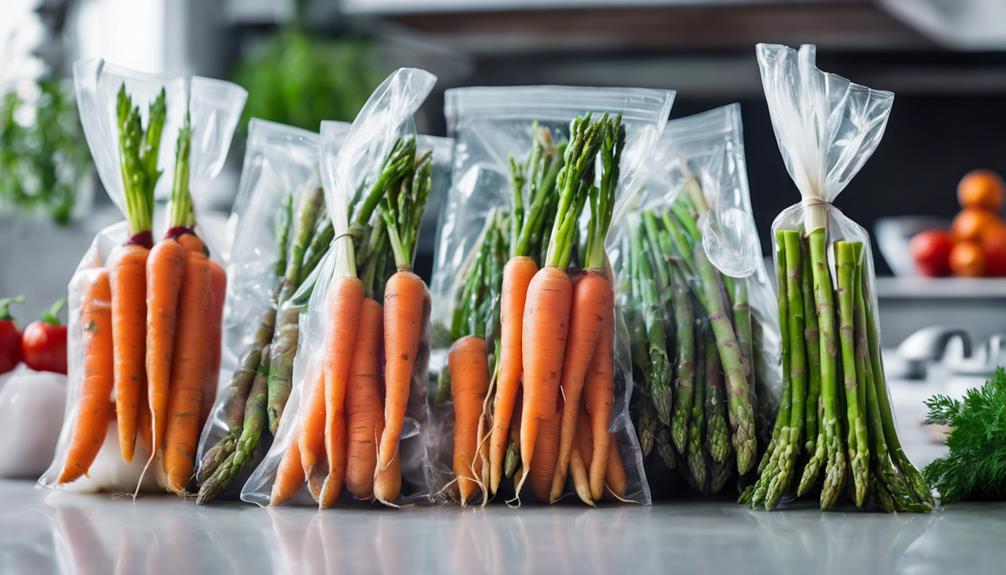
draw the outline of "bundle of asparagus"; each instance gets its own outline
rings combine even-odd
[[[751,224],[738,106],[734,105],[669,122],[653,159],[654,168],[621,235],[623,280],[629,286],[619,294],[632,336],[632,358],[639,388],[632,401],[642,450],[649,463],[677,471],[697,492],[719,493],[731,479],[749,472],[757,458],[759,413],[754,398],[759,372],[769,388],[776,376],[771,367],[774,354],[773,321],[766,326],[765,301],[771,301],[771,285],[756,253],[758,241]],[[720,229],[720,220],[732,209],[743,216],[743,225],[734,226],[732,243]],[[716,234],[717,250],[707,248],[711,235]],[[752,291],[758,305],[752,306]],[[744,269],[736,270],[741,259]]]
[[[783,388],[770,442],[759,465],[759,479],[742,494],[741,501],[754,507],[775,508],[792,489],[798,498],[820,488],[820,508],[833,509],[846,487],[852,502],[859,508],[876,507],[886,511],[931,511],[934,502],[922,477],[907,457],[897,435],[881,357],[872,261],[867,232],[830,205],[871,154],[882,136],[894,94],[872,90],[814,68],[814,46],[804,46],[798,52],[783,46],[758,45],[757,53],[775,132],[787,166],[804,200],[782,212],[773,224],[780,332],[782,336]]]

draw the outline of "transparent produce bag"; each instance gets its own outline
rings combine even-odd
[[[434,348],[432,353],[431,404],[437,429],[429,448],[435,465],[435,490],[441,499],[473,504],[487,501],[487,491],[506,501],[514,497],[520,460],[518,430],[521,423],[521,396],[512,399],[508,422],[495,425],[506,438],[481,455],[481,478],[465,473],[465,438],[455,441],[455,411],[450,373],[465,366],[448,370],[450,356],[464,357],[458,348],[475,348],[488,359],[486,375],[496,388],[501,347],[501,275],[514,254],[529,257],[539,264],[543,263],[556,206],[544,204],[539,216],[529,216],[530,241],[513,241],[515,187],[529,190],[521,208],[526,215],[535,211],[530,189],[552,189],[559,176],[572,122],[588,113],[593,122],[621,115],[625,142],[615,191],[614,220],[619,219],[620,203],[637,184],[645,160],[658,138],[673,100],[673,92],[639,89],[540,86],[536,87],[466,88],[447,90],[445,106],[449,135],[455,139],[452,185],[440,213],[432,283]],[[609,429],[614,456],[608,460],[620,463],[624,491],[618,496],[607,490],[602,498],[648,504],[650,495],[643,471],[639,447],[627,410],[632,389],[628,339],[620,309],[614,309],[614,394]],[[496,398],[488,390],[476,436],[488,438],[493,433]],[[573,496],[572,480],[567,485],[565,471],[552,475],[556,486],[545,500]],[[522,501],[541,500],[531,492],[542,490],[529,484],[521,492]],[[578,226],[584,244],[589,208],[585,208]],[[603,167],[598,159],[596,173],[599,182]],[[619,282],[608,273],[610,282],[618,290]],[[559,415],[546,425],[559,425]],[[572,277],[580,273],[570,266]],[[471,279],[484,276],[480,284]]]
[[[196,479],[202,482],[213,474],[221,461],[236,447],[235,442],[244,429],[244,413],[250,386],[253,382],[263,343],[260,338],[274,339],[277,313],[277,299],[298,230],[294,215],[315,193],[320,200],[320,178],[318,170],[319,134],[298,128],[254,118],[249,123],[245,156],[230,224],[232,241],[228,266],[229,287],[224,319],[223,356],[219,378],[220,383],[213,411],[202,431],[198,453],[199,469]],[[316,226],[301,260],[306,275],[316,266],[328,245],[324,232]],[[229,483],[223,495],[237,495],[244,478],[254,469],[253,462],[264,454],[269,441],[259,440],[262,447],[248,446],[251,458]],[[334,123],[333,131],[336,146],[349,128],[349,123]]]
[[[900,511],[930,511],[934,504],[928,488],[903,451],[897,434],[881,356],[875,275],[868,233],[831,204],[879,145],[893,102],[893,93],[871,89],[815,68],[815,46],[805,44],[798,51],[784,46],[759,44],[756,52],[775,135],[786,166],[801,196],[801,202],[781,212],[772,225],[778,292],[777,304],[782,345],[783,388],[772,437],[762,461],[759,480],[742,495],[743,502],[770,510],[793,490],[799,498],[819,490],[820,508],[833,509],[845,492],[856,507]]]
[[[653,490],[662,496],[674,491],[678,477],[701,494],[717,493],[737,484],[737,479],[756,465],[759,445],[769,427],[780,385],[778,320],[773,288],[765,268],[750,202],[739,105],[735,104],[668,122],[650,162],[644,185],[625,206],[625,214],[614,234],[619,256],[613,263],[625,286],[620,299],[634,344],[632,359],[639,384],[632,409]]]
[[[121,339],[139,352],[131,380],[143,384],[131,391],[132,401],[115,385],[119,346],[114,345],[112,300],[115,266],[120,253],[135,245],[147,250],[162,234],[173,241],[183,235],[191,236],[207,267],[219,264],[219,248],[227,232],[203,221],[202,193],[220,172],[247,95],[243,89],[231,83],[199,77],[187,78],[144,74],[98,60],[82,60],[74,65],[74,83],[84,132],[102,184],[127,220],[100,230],[83,257],[68,285],[68,387],[65,415],[54,459],[38,485],[85,491],[183,490],[177,478],[165,472],[163,457],[150,458],[152,414],[148,406],[144,346],[148,317],[144,306],[128,322],[134,336]],[[188,326],[207,330],[208,344],[198,352],[203,370],[192,382],[198,385],[200,398],[210,398],[215,391],[214,342],[218,342],[214,320],[222,310],[224,295],[219,283],[201,284],[195,289],[208,305],[199,325]],[[126,148],[120,136],[120,119],[135,120],[137,129],[145,129],[140,167],[132,163],[134,148]],[[199,431],[188,426],[180,435],[172,436],[182,454],[188,448],[193,458]],[[155,228],[154,198],[172,196],[164,228]],[[133,400],[130,418],[135,440],[120,429],[119,403],[128,407]],[[147,176],[142,185],[149,195],[137,201],[137,179],[124,186],[123,170],[135,175],[142,171]],[[183,228],[172,227],[172,210],[175,206],[190,225]],[[175,202],[175,189],[184,190],[186,202]],[[134,268],[141,276],[145,274],[145,262]],[[183,157],[185,162],[176,167],[176,157]],[[193,407],[206,408],[207,399]],[[139,302],[148,300],[146,288]],[[127,464],[127,448],[133,451]]]
[[[300,337],[294,361],[292,390],[271,448],[242,489],[241,499],[262,506],[284,504],[317,505],[321,508],[346,505],[356,501],[375,501],[395,507],[429,500],[430,466],[425,445],[430,432],[425,383],[429,353],[429,300],[413,309],[417,348],[407,355],[414,365],[407,379],[407,400],[396,395],[405,412],[393,452],[382,449],[390,420],[386,394],[388,365],[400,359],[388,357],[386,347],[400,329],[388,329],[388,293],[382,293],[410,253],[396,254],[393,261],[386,247],[397,241],[409,245],[399,225],[405,218],[415,225],[405,234],[416,241],[419,223],[416,212],[404,217],[395,208],[426,202],[437,163],[449,162],[449,144],[416,136],[413,116],[432,88],[436,78],[423,70],[404,68],[393,73],[372,93],[340,145],[333,122],[322,122],[319,159],[328,215],[334,227],[334,240],[308,290],[302,289],[293,299],[308,301],[306,311],[300,315]],[[425,191],[418,197],[407,195],[416,189]],[[364,428],[375,433],[355,433]],[[421,293],[429,298],[424,284]]]

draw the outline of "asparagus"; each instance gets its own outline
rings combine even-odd
[[[660,311],[659,298],[653,276],[648,253],[642,241],[642,230],[636,229],[633,233],[632,267],[636,274],[633,291],[640,294],[642,303],[641,313],[646,330],[648,346],[650,395],[653,402],[658,420],[666,426],[669,422],[672,404],[672,394],[669,382],[671,375],[671,368],[665,347],[666,337],[662,315]]]
[[[805,407],[806,411],[805,420],[806,433],[805,452],[809,454],[816,454],[819,433],[818,414],[820,407],[821,371],[819,333],[817,315],[814,301],[809,252],[804,242],[801,241],[801,284],[804,307],[805,329],[804,333],[807,358],[808,382],[808,389]]]
[[[733,316],[738,338],[749,386],[752,391],[756,389],[755,380],[755,373],[752,320],[747,286],[747,282],[742,278],[731,282],[733,285],[731,291],[733,298]],[[726,275],[723,279],[731,279]]]
[[[791,401],[790,378],[790,356],[788,316],[788,307],[786,267],[786,248],[784,230],[776,230],[774,240],[776,267],[776,283],[778,294],[777,302],[778,306],[781,352],[782,378],[782,387],[780,391],[780,405],[776,415],[770,440],[757,469],[759,475],[764,472],[772,458],[782,430],[789,422],[789,406]]]
[[[778,460],[777,473],[769,482],[765,502],[766,509],[771,510],[776,506],[789,487],[796,459],[800,451],[804,417],[804,405],[806,390],[806,354],[804,346],[804,307],[802,299],[801,242],[799,231],[787,230],[782,233],[785,249],[787,316],[787,330],[789,354],[790,406],[790,418],[788,424],[780,433],[778,442],[775,448]]]
[[[669,427],[660,427],[655,437],[655,447],[659,457],[667,468],[672,470],[677,469],[677,459],[671,441]]]
[[[254,454],[263,430],[266,426],[266,407],[268,388],[268,378],[270,350],[268,344],[261,352],[259,366],[246,403],[242,431],[236,442],[235,451],[222,462],[214,473],[201,484],[196,503],[200,505],[208,503],[220,495],[239,473]]]
[[[711,345],[706,345],[705,338],[699,338],[696,344],[696,357],[700,359],[695,367],[694,394],[690,417],[687,430],[687,451],[685,451],[689,470],[700,491],[704,491],[707,482],[708,472],[703,445],[703,433],[706,424],[704,414],[706,388],[711,377],[710,371],[719,372],[719,365],[716,359],[716,349]]]
[[[652,452],[655,445],[656,437],[659,424],[654,412],[651,404],[647,403],[640,408],[637,427],[641,451],[644,458],[649,456]]]
[[[703,330],[706,334],[705,352],[706,356],[705,405],[706,437],[706,448],[713,463],[725,468],[729,472],[729,465],[725,465],[730,454],[730,444],[726,405],[724,399],[724,394],[721,367],[715,344],[707,330]],[[713,488],[713,492],[720,491]]]
[[[290,251],[285,272],[280,282],[281,288],[277,303],[278,313],[275,331],[273,335],[272,354],[269,361],[267,413],[270,433],[275,434],[291,389],[293,364],[299,337],[299,307],[287,303],[299,286],[302,279],[302,268],[305,252],[310,244],[318,213],[323,203],[323,194],[321,188],[311,188],[302,198],[295,229],[296,231]]]
[[[866,427],[860,408],[858,377],[854,343],[854,313],[853,306],[855,285],[858,266],[856,246],[849,242],[841,241],[835,243],[838,282],[839,320],[840,339],[845,392],[847,440],[851,470],[854,483],[855,504],[859,507],[863,506],[869,481],[869,448]]]
[[[674,410],[671,420],[671,432],[673,443],[680,453],[684,454],[688,452],[688,439],[689,417],[694,414],[694,406],[701,406],[700,397],[692,397],[695,391],[697,346],[692,305],[688,288],[684,278],[678,269],[674,269],[672,296],[677,340],[676,373],[677,371]]]

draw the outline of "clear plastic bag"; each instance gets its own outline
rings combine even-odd
[[[335,123],[322,122],[320,152],[321,177],[325,192],[325,202],[335,230],[332,246],[320,265],[310,293],[298,293],[294,300],[308,298],[307,312],[300,315],[300,337],[294,363],[293,388],[271,448],[241,490],[241,500],[266,506],[270,504],[278,469],[284,456],[297,440],[296,433],[305,416],[302,412],[313,386],[317,384],[326,333],[329,328],[327,304],[329,288],[336,276],[336,269],[349,258],[355,258],[346,240],[353,231],[349,224],[349,210],[359,190],[374,182],[386,157],[399,140],[417,137],[413,115],[432,89],[437,78],[423,70],[404,68],[393,73],[375,90],[356,118],[344,140]],[[425,401],[429,338],[427,328],[416,362],[399,450],[402,483],[400,497],[391,504],[400,505],[428,500],[430,467],[426,451],[429,416]],[[306,483],[288,502],[294,504],[315,504]],[[443,156],[447,146],[426,139],[442,152],[433,161],[450,161]],[[350,491],[344,488],[338,500],[339,505],[353,501]],[[425,139],[417,138],[417,146],[422,149]]]
[[[319,134],[298,128],[254,118],[249,123],[244,163],[229,227],[232,239],[227,268],[229,283],[224,319],[223,352],[217,397],[213,410],[202,431],[197,458],[200,462],[209,447],[217,444],[231,429],[231,422],[227,422],[228,385],[253,340],[263,315],[275,309],[273,298],[278,280],[276,266],[280,254],[277,233],[286,198],[295,206],[305,190],[320,186],[318,167]],[[335,123],[332,128],[335,139],[349,131],[349,123]],[[241,485],[240,476],[232,485],[232,489]]]
[[[171,189],[177,136],[187,110],[191,117],[192,133],[189,179],[196,215],[199,222],[201,192],[220,172],[247,95],[239,86],[219,80],[161,76],[137,72],[98,60],[81,60],[74,65],[74,84],[84,132],[101,181],[115,205],[125,214],[127,205],[120,170],[120,152],[116,113],[116,94],[123,85],[145,116],[148,104],[164,88],[167,112],[161,137],[159,167],[162,172],[155,189],[155,197],[166,197]],[[84,378],[84,359],[89,339],[94,336],[94,322],[81,322],[83,300],[102,274],[110,254],[129,239],[126,222],[119,222],[100,231],[82,258],[68,285],[68,388],[64,419],[55,456],[48,470],[38,481],[42,487],[56,487],[66,457],[72,432],[77,421]],[[149,455],[138,436],[136,443],[136,454],[129,465],[122,461],[116,439],[114,413],[108,425],[108,434],[87,475],[64,486],[71,489],[90,491],[133,491]],[[215,259],[225,233],[199,223],[197,228]],[[156,489],[155,475],[160,480],[160,463],[156,461],[153,473],[146,474],[141,490]],[[104,298],[95,301],[96,309],[107,309],[111,302]],[[164,229],[154,229],[154,238]]]
[[[891,92],[874,90],[815,68],[815,46],[805,44],[798,51],[785,46],[758,44],[757,53],[765,93],[778,145],[786,166],[801,195],[801,202],[782,211],[772,225],[778,290],[784,393],[761,479],[744,498],[753,505],[773,509],[789,484],[801,495],[821,484],[820,507],[827,510],[836,504],[846,482],[856,507],[876,506],[888,511],[924,511],[932,508],[932,498],[919,473],[907,459],[898,441],[880,351],[875,274],[868,233],[831,204],[874,152],[884,132],[894,96]],[[808,458],[802,470],[793,468],[802,451]]]
[[[510,167],[511,158],[521,163],[531,148],[536,129],[548,129],[556,143],[567,136],[571,120],[584,113],[621,115],[627,134],[622,159],[613,227],[622,213],[621,205],[638,182],[643,164],[660,134],[673,99],[673,92],[641,89],[535,86],[495,88],[466,88],[447,90],[445,106],[449,135],[456,140],[452,184],[440,213],[432,283],[434,346],[430,367],[434,375],[446,370],[448,350],[452,343],[451,326],[459,291],[468,275],[482,239],[494,216],[510,208],[513,196]],[[638,443],[627,411],[632,385],[627,336],[620,312],[616,308],[615,337],[615,403],[610,429],[615,435],[628,480],[625,500],[648,505],[651,496],[644,476]],[[453,408],[447,391],[433,406],[437,431],[431,439],[430,449],[436,472],[436,491],[444,495],[453,479]],[[618,290],[618,276],[611,282]]]
[[[614,267],[631,285],[622,301],[635,341],[648,340],[661,330],[666,337],[652,350],[645,345],[632,355],[640,385],[632,406],[645,457],[652,468],[651,487],[661,495],[670,491],[665,472],[676,467],[696,491],[715,494],[737,479],[737,446],[722,439],[726,430],[733,439],[751,435],[728,421],[725,401],[742,390],[760,440],[747,446],[746,465],[753,465],[764,433],[771,427],[770,418],[780,389],[778,317],[772,284],[765,268],[750,202],[739,105],[735,104],[668,122],[650,162],[645,184],[625,206],[625,214],[613,236],[620,248]],[[732,347],[741,349],[742,376],[723,368]],[[705,290],[711,283],[721,303],[713,310]],[[731,330],[714,332],[714,318],[726,317]],[[639,249],[646,261],[630,260]],[[657,288],[647,295],[647,282]],[[682,334],[682,326],[690,325],[689,334]]]

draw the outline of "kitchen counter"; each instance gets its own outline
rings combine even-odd
[[[342,509],[321,513],[305,508],[263,509],[231,502],[203,508],[171,496],[143,497],[134,502],[127,496],[103,496],[45,492],[29,481],[0,480],[0,573],[219,573],[223,574],[363,572],[390,573],[547,572],[551,573],[730,572],[786,574],[821,573],[990,573],[1002,571],[1002,543],[1006,538],[1006,504],[959,504],[927,515],[864,513],[848,510],[821,514],[811,501],[788,505],[785,511],[755,512],[728,500],[663,502],[651,507],[613,506],[592,510],[573,504],[512,510],[499,505],[481,511],[449,507],[401,509]],[[934,391],[933,387],[894,382],[892,388],[902,438],[909,455],[921,466],[941,454],[944,448],[929,442],[920,426],[923,398]],[[955,394],[969,381],[950,379],[939,391]]]

